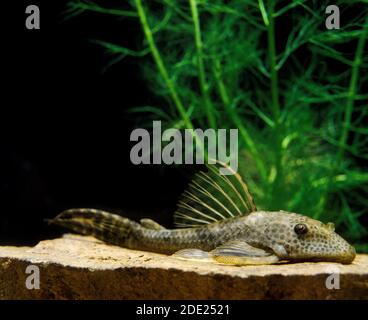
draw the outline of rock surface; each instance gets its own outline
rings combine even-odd
[[[358,255],[352,265],[345,265],[330,263],[300,263],[263,266],[226,266],[202,262],[190,262],[163,255],[126,249],[107,245],[93,238],[66,234],[63,238],[43,241],[34,247],[0,247],[0,299],[368,299],[368,255]],[[29,265],[38,266],[40,271],[40,289],[29,290],[26,286],[27,277],[34,273],[27,274],[26,270]],[[327,289],[326,280],[330,275],[338,272],[340,289]]]

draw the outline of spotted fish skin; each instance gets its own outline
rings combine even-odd
[[[345,263],[347,264],[352,262],[356,255],[355,248],[351,245],[334,231],[334,227],[332,223],[325,224],[319,221],[300,214],[281,211],[274,212],[260,211],[251,214],[245,217],[246,222],[251,229],[257,230],[258,235],[254,238],[248,238],[247,242],[258,247],[266,246],[271,249],[281,260],[298,261],[327,261]],[[305,226],[305,233],[299,234],[296,231],[296,226]]]
[[[167,254],[171,254],[179,250],[190,248],[199,249],[206,251],[210,251],[231,241],[243,241],[255,248],[260,248],[273,255],[277,256],[279,260],[300,261],[330,261],[344,263],[351,263],[355,257],[355,249],[334,231],[332,224],[326,224],[299,214],[282,211],[269,212],[265,211],[257,211],[243,216],[239,216],[192,228],[174,229],[156,228],[150,228],[126,218],[110,213],[94,209],[71,209],[63,212],[51,221],[52,224],[60,225],[80,234],[91,235],[108,243],[132,249],[148,251]]]
[[[160,230],[147,228],[136,222],[126,218],[105,211],[93,209],[70,209],[63,212],[49,222],[52,224],[59,225],[78,233],[86,235],[92,235],[101,240],[108,243],[132,249],[148,251],[160,253],[170,254],[182,249],[189,248],[195,248],[203,250],[211,250],[229,240],[244,236],[244,234],[248,232],[248,228],[241,217],[225,220],[195,228],[171,229],[162,228]]]

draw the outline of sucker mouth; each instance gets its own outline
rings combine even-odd
[[[351,246],[347,251],[334,254],[335,255],[322,254],[319,256],[314,256],[302,258],[298,257],[292,257],[286,258],[290,261],[294,261],[313,262],[333,262],[345,264],[349,264],[352,263],[355,258],[356,254],[355,248]]]
[[[341,263],[347,264],[352,263],[356,256],[356,251],[354,247],[352,246],[350,246],[350,250],[344,257],[344,258]]]
[[[336,255],[336,257],[334,257],[333,261],[338,262],[345,264],[350,264],[355,259],[356,255],[356,251],[354,247],[350,245],[349,244],[349,248],[345,251],[341,253],[341,252]]]

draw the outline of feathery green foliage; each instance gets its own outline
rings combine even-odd
[[[285,210],[297,212],[325,221],[333,221],[346,238],[358,244],[361,250],[367,251],[367,231],[362,224],[363,215],[368,215],[368,170],[362,163],[368,159],[368,128],[363,125],[368,119],[367,93],[368,67],[367,43],[368,33],[368,7],[366,1],[338,0],[334,2],[341,9],[341,30],[327,30],[325,26],[325,9],[331,1],[311,0],[278,1],[274,0],[130,0],[120,8],[107,8],[103,6],[104,1],[92,1],[74,0],[69,3],[69,16],[91,11],[111,15],[111,19],[120,18],[136,19],[142,28],[143,41],[138,51],[99,40],[99,44],[116,57],[115,62],[130,54],[142,59],[142,73],[154,93],[161,98],[161,106],[146,106],[132,110],[163,121],[167,127],[186,128],[238,128],[241,139],[240,165],[259,208],[270,210]]]

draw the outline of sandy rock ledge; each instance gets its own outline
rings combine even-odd
[[[368,299],[368,255],[358,255],[353,264],[345,265],[330,263],[307,263],[283,264],[268,266],[248,266],[242,267],[218,265],[201,262],[190,262],[163,255],[126,249],[107,245],[91,237],[85,237],[68,234],[59,239],[43,241],[34,247],[0,247],[0,299]],[[26,286],[27,277],[26,270],[29,265],[38,266],[40,271],[40,289],[29,290]],[[340,289],[326,289],[326,279],[337,270],[340,276]]]

